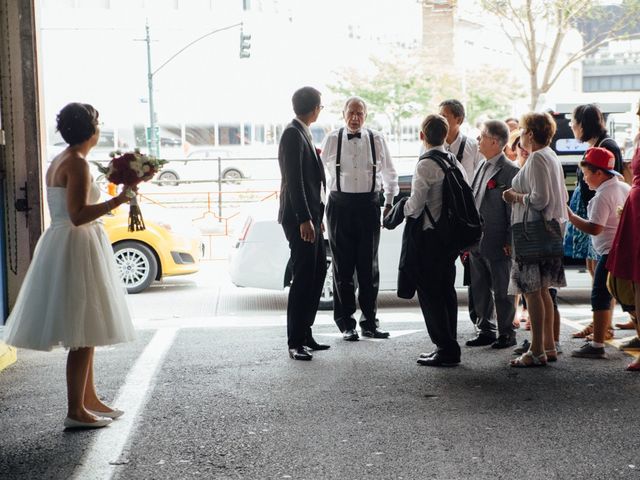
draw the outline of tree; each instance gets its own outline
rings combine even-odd
[[[535,110],[540,95],[548,92],[565,69],[578,60],[594,52],[609,41],[631,37],[631,31],[639,24],[640,0],[620,0],[616,5],[604,6],[597,0],[481,0],[482,7],[497,18],[502,29],[513,45],[529,75],[530,107]],[[597,21],[606,24],[607,28],[594,29],[584,40],[583,46],[565,59],[560,58],[561,47],[569,31],[587,20]],[[549,37],[541,40],[536,33],[543,21],[549,31]]]
[[[330,90],[344,99],[356,95],[361,97],[367,102],[368,110],[383,114],[387,119],[392,129],[392,133],[398,142],[400,138],[402,120],[413,117],[424,112],[432,91],[429,79],[424,72],[418,59],[399,54],[392,60],[370,57],[373,73],[364,72],[351,67],[336,73],[337,79],[335,84],[329,86]]]

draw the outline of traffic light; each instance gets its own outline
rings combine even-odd
[[[250,42],[251,38],[251,34],[244,34],[243,29],[240,32],[240,50],[239,54],[240,58],[250,58],[250,50],[251,44]]]

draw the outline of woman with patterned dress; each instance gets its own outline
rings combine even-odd
[[[607,133],[604,116],[598,107],[593,104],[584,104],[576,107],[573,112],[571,122],[571,128],[576,139],[581,142],[585,142],[591,147],[599,147],[607,149],[613,153],[615,160],[615,170],[622,173],[623,169],[623,161],[621,152],[617,144]],[[564,242],[565,256],[577,259],[585,259],[587,269],[592,277],[594,272],[598,257],[592,245],[591,237],[571,224],[567,224]],[[587,218],[587,205],[596,193],[590,189],[585,182],[582,170],[578,166],[577,171],[577,184],[570,200],[570,208],[577,215],[583,218]],[[591,323],[584,329],[573,334],[573,338],[584,338],[593,333],[593,327]],[[607,334],[607,339],[614,337],[611,329]]]

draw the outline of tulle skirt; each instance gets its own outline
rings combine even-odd
[[[126,300],[125,289],[119,278],[112,248],[101,223],[95,222],[80,226],[73,226],[69,220],[52,225],[44,232],[37,245],[34,255],[15,304],[5,326],[5,340],[8,345],[38,350],[48,350],[57,345],[73,348],[107,345],[134,340],[134,330]]]

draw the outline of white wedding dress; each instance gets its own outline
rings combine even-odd
[[[134,340],[134,330],[125,297],[125,289],[119,277],[111,245],[100,220],[79,226],[74,226],[69,218],[66,199],[66,187],[47,187],[47,199],[51,216],[51,223],[39,240],[16,302],[5,326],[5,340],[8,345],[38,350],[48,350],[57,345],[72,348],[106,345]],[[101,196],[97,184],[93,183],[89,195],[91,204],[97,202]]]

